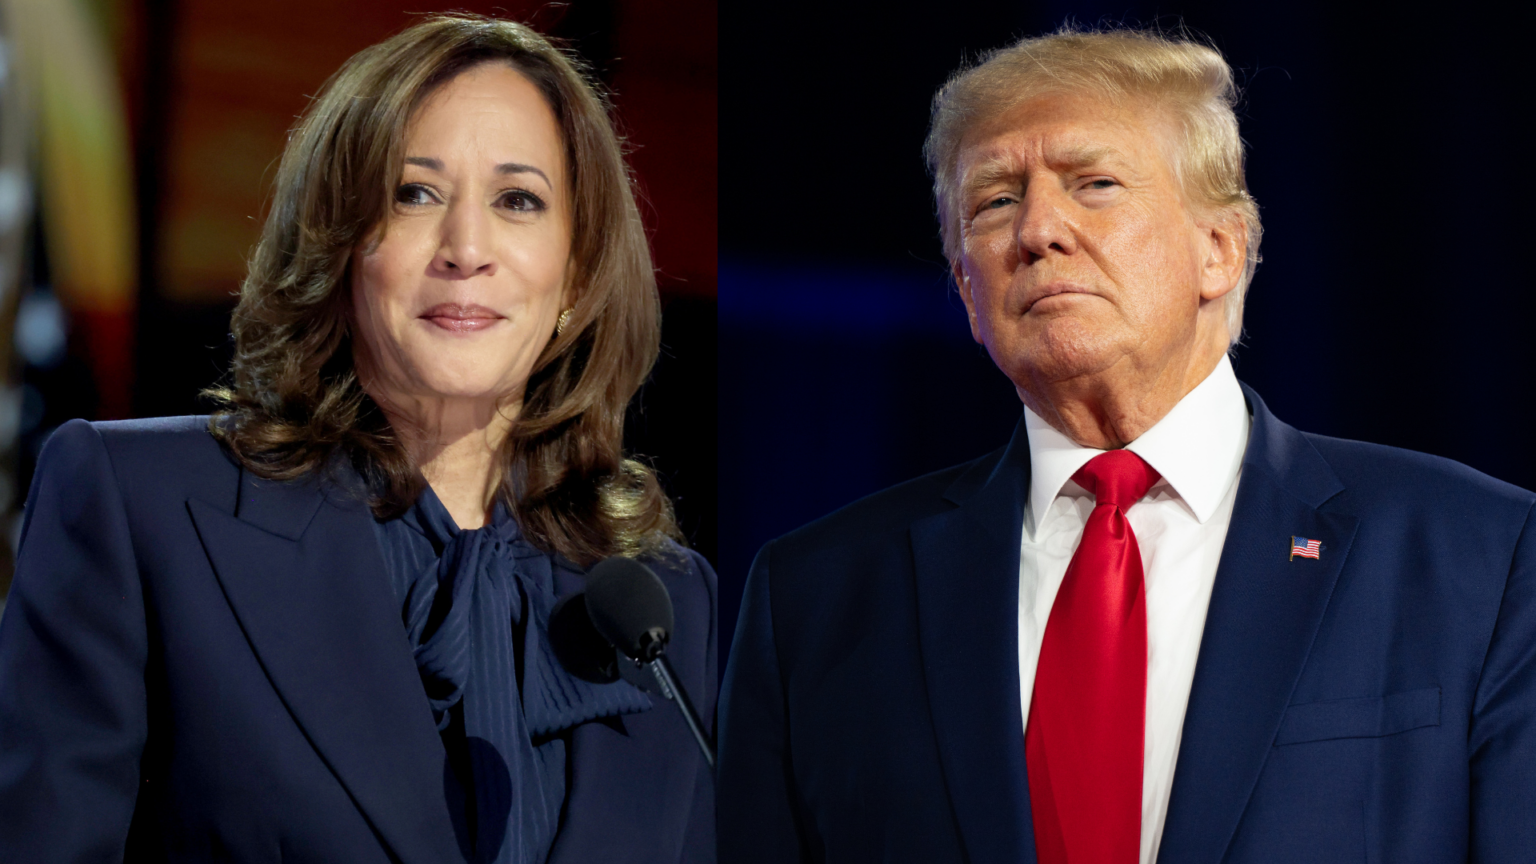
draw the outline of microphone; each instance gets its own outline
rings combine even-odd
[[[663,696],[677,705],[712,771],[715,765],[715,752],[695,709],[664,652],[674,625],[673,605],[664,584],[648,567],[631,558],[613,557],[599,562],[588,575],[586,589],[559,601],[550,619],[550,639],[558,660],[575,676],[597,683],[606,683],[619,678],[617,654],[650,671]]]

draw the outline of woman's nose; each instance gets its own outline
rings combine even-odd
[[[489,215],[480,207],[468,202],[455,202],[448,207],[441,228],[441,242],[433,261],[434,268],[446,275],[464,278],[476,275],[491,275],[495,273],[496,263],[490,244]]]

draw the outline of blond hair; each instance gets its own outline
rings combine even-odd
[[[967,132],[984,118],[994,116],[1038,95],[1079,91],[1117,102],[1129,98],[1149,99],[1169,112],[1179,131],[1172,166],[1190,201],[1204,208],[1233,213],[1243,222],[1247,236],[1245,267],[1237,285],[1227,296],[1225,309],[1231,344],[1241,338],[1243,300],[1258,263],[1262,228],[1257,205],[1246,187],[1243,146],[1233,108],[1238,95],[1231,68],[1217,51],[1182,34],[1174,38],[1156,32],[1124,29],[1084,31],[1069,25],[1054,33],[1026,39],[983,56],[977,63],[954,74],[933,98],[930,129],[923,152],[934,181],[934,191],[945,254],[953,262],[960,252],[957,161]]]

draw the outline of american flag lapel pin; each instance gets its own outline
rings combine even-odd
[[[1321,540],[1291,536],[1290,561],[1299,556],[1316,560],[1320,560]]]

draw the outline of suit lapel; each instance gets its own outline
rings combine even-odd
[[[1000,460],[984,460],[950,487],[945,496],[959,507],[915,522],[910,529],[917,591],[920,647],[931,712],[949,793],[969,859],[975,862],[1035,862],[1035,847],[1031,826],[1020,701],[1017,641],[1018,571],[1024,502],[1029,488],[1029,452],[1022,419]]]
[[[322,490],[320,483],[270,483],[241,472],[238,517],[194,498],[187,505],[222,588],[267,675],[304,733],[402,864],[452,860],[459,854],[444,797],[445,758],[399,618],[365,506],[358,497]]]
[[[1321,506],[1344,488],[1315,448],[1299,432],[1275,419],[1254,392],[1244,387],[1254,420],[1232,516],[1213,589],[1185,720],[1170,802],[1159,853],[1159,860],[1216,864],[1225,853],[1260,774],[1350,548],[1359,521],[1351,515],[1322,511]],[[1292,535],[1322,540],[1320,560],[1288,557]]]

